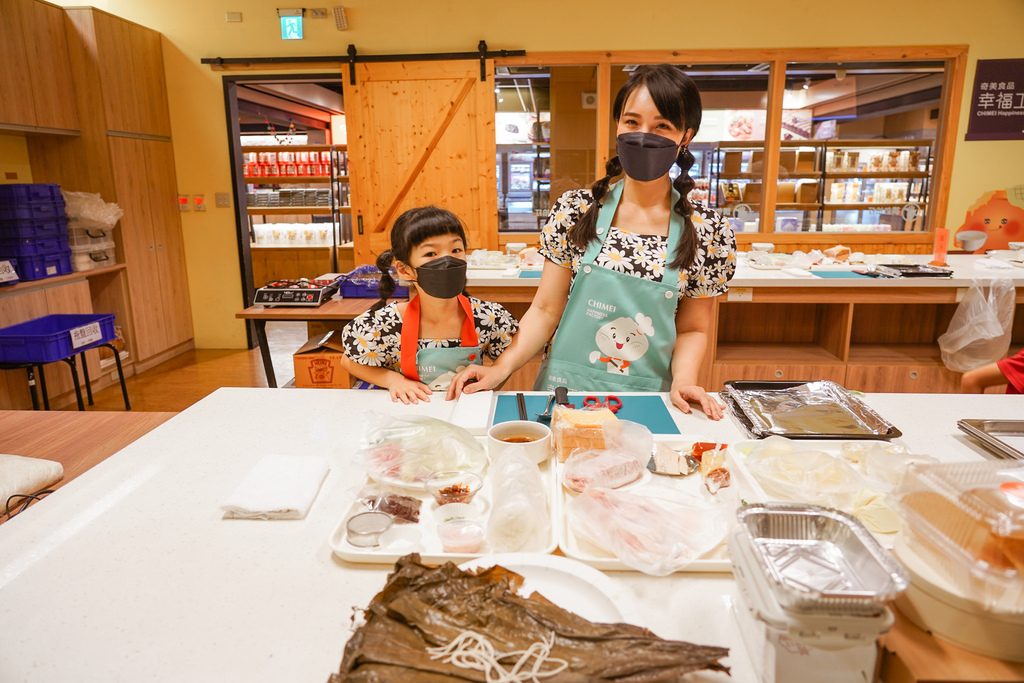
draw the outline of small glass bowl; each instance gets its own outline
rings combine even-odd
[[[481,477],[471,472],[461,471],[446,471],[434,473],[424,481],[425,488],[434,498],[438,505],[444,505],[452,503],[470,503],[482,486],[482,481]]]

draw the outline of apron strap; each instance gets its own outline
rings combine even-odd
[[[409,300],[404,318],[400,344],[400,359],[402,374],[409,379],[420,381],[417,365],[418,338],[420,319],[420,299],[418,295]],[[461,346],[466,347],[474,347],[479,345],[479,340],[475,327],[475,323],[470,302],[466,296],[460,294],[457,298],[466,316],[463,324],[461,336]]]

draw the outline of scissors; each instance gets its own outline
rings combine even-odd
[[[614,415],[622,406],[622,401],[616,395],[610,395],[606,396],[605,401],[601,401],[595,396],[590,395],[585,397],[583,401],[583,407],[589,409],[608,408]]]

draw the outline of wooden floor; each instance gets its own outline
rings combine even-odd
[[[133,411],[180,412],[221,387],[268,387],[259,348],[250,350],[194,350],[181,355],[145,372],[127,379],[126,384]],[[292,353],[307,341],[306,324],[302,322],[268,322],[267,333],[279,386],[285,384],[293,375]],[[94,394],[94,406],[87,406],[87,410],[106,411],[124,411],[124,406],[119,383]],[[73,402],[65,410],[78,410]]]

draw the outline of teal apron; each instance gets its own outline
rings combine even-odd
[[[409,302],[404,316],[401,337],[401,364],[402,374],[409,379],[422,382],[435,392],[446,391],[455,375],[469,365],[482,363],[480,346],[471,305],[467,297],[460,294],[457,298],[466,316],[463,326],[460,347],[418,349],[418,337],[420,318],[420,301],[418,296],[412,298]]]
[[[534,390],[551,391],[559,385],[575,391],[668,391],[671,386],[671,361],[676,338],[675,321],[679,271],[667,265],[682,234],[682,226],[675,212],[671,212],[666,262],[661,283],[598,266],[595,262],[608,235],[621,195],[623,183],[619,182],[611,187],[597,221],[597,237],[587,247],[572,283],[567,304],[553,340],[550,353],[541,366]],[[673,207],[680,197],[673,188],[671,200]]]

